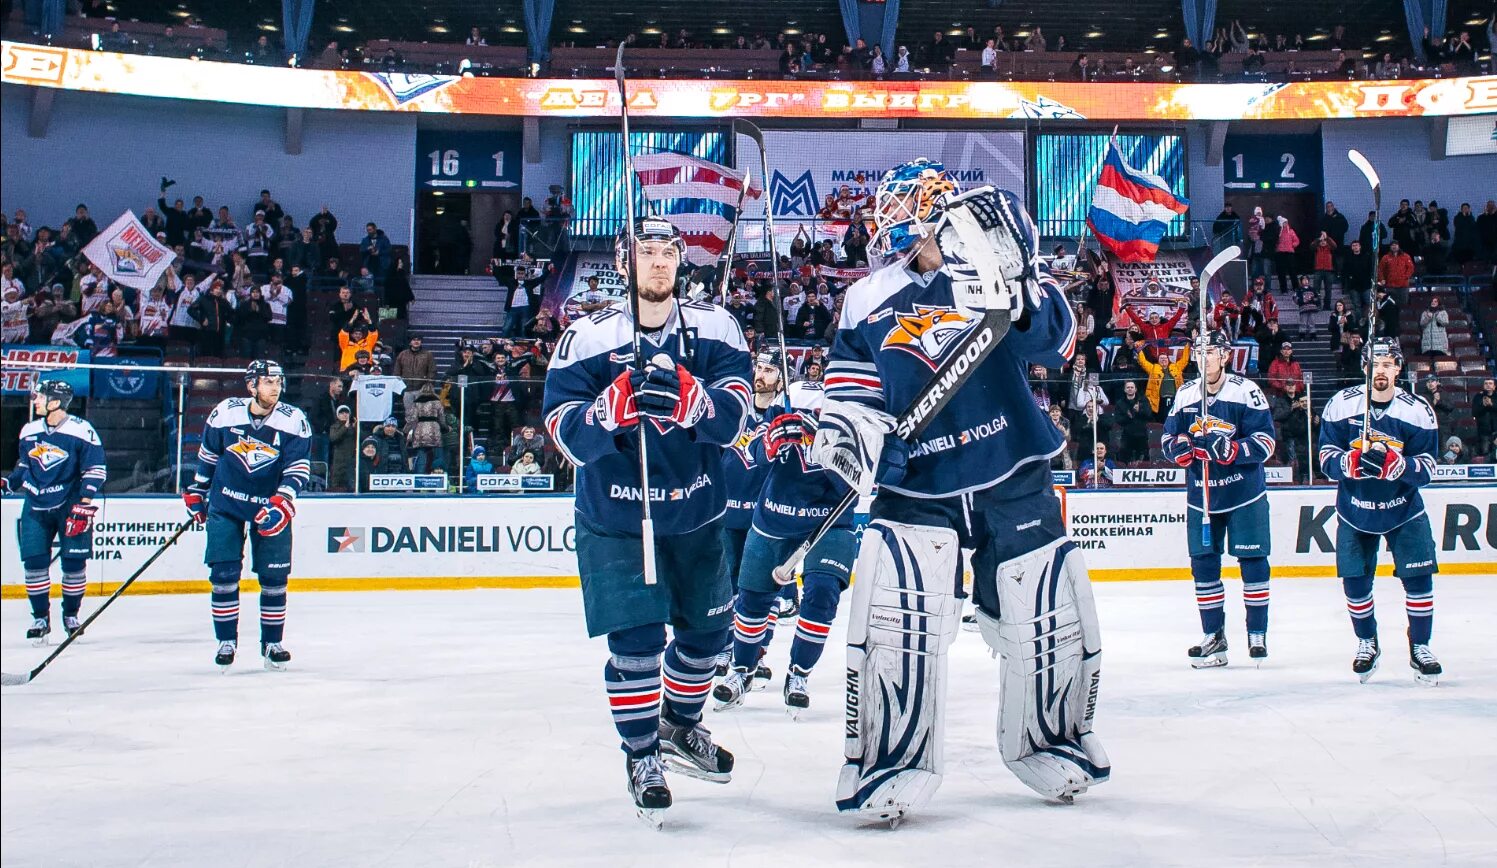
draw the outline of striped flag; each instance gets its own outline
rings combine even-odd
[[[1149,262],[1155,259],[1159,244],[1172,220],[1186,213],[1190,201],[1174,194],[1167,183],[1158,176],[1131,168],[1123,158],[1115,139],[1109,142],[1107,154],[1088,214],[1087,225],[1105,249],[1124,262]]]
[[[714,264],[724,252],[741,193],[748,199],[757,199],[764,193],[758,179],[750,179],[747,191],[743,194],[746,173],[694,156],[670,152],[636,155],[633,162],[636,175],[645,198],[654,202],[670,202],[671,213],[662,215],[679,229],[687,246],[687,260],[694,265]]]

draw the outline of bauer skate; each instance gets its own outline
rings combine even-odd
[[[724,711],[736,708],[742,704],[754,678],[754,674],[745,668],[734,667],[722,682],[713,689],[713,697],[716,702],[715,711]]]
[[[63,615],[63,625],[66,635],[71,637],[81,629],[81,622],[79,618],[75,616]]]
[[[48,636],[50,633],[50,620],[46,618],[35,618],[26,633],[26,638],[35,646],[42,646],[48,643]]]
[[[710,732],[699,721],[680,725],[662,715],[658,731],[663,761],[673,770],[691,777],[714,783],[729,783],[734,763],[733,755],[713,742]]]
[[[1432,687],[1437,686],[1439,678],[1443,673],[1443,669],[1438,660],[1426,644],[1410,644],[1410,667],[1415,670],[1416,681],[1423,686]]]
[[[663,811],[673,805],[672,795],[665,780],[664,767],[658,754],[649,754],[640,758],[626,757],[626,768],[629,778],[629,791],[635,803],[637,816],[657,832],[663,825]]]
[[[1367,639],[1360,639],[1352,664],[1352,671],[1358,676],[1361,683],[1366,683],[1377,670],[1380,658],[1380,649],[1376,637]]]
[[[1268,650],[1266,644],[1266,633],[1254,632],[1248,634],[1249,648],[1249,656],[1259,667],[1268,656]]]
[[[731,651],[723,651],[714,658],[714,676],[721,679],[727,675],[731,666]]]
[[[753,673],[753,677],[747,688],[753,690],[765,690],[772,679],[772,670],[764,661],[767,653],[762,650]]]
[[[229,666],[233,665],[237,649],[237,642],[230,640],[225,640],[220,642],[214,660],[215,664],[220,667],[223,671],[227,672]]]
[[[272,671],[284,671],[292,657],[279,642],[261,642],[261,651],[265,669]]]
[[[809,707],[810,701],[806,675],[798,672],[793,667],[787,674],[783,690],[783,695],[787,713],[792,720],[798,720],[801,714]]]
[[[783,620],[797,617],[799,610],[798,594],[796,597],[777,597],[775,603],[777,618]]]
[[[1226,666],[1228,645],[1224,631],[1219,630],[1212,634],[1205,634],[1199,644],[1188,649],[1188,654],[1193,668],[1200,669]]]

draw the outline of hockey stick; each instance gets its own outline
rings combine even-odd
[[[624,64],[625,41],[621,40],[617,50],[615,66],[615,76],[620,96],[620,118],[626,179],[625,187],[626,235],[625,275],[630,300],[633,323],[632,335],[633,363],[636,369],[643,370],[640,313],[634,207],[635,184],[636,178],[631,154],[628,109],[628,97]],[[644,583],[648,586],[657,584],[656,546],[649,488],[649,460],[645,425],[639,424],[639,457],[642,515],[641,528]]]
[[[1200,326],[1198,331],[1197,358],[1201,373],[1201,403],[1198,418],[1198,427],[1203,435],[1206,430],[1207,408],[1207,387],[1204,354],[1207,336],[1207,307],[1209,283],[1226,263],[1235,260],[1241,253],[1241,249],[1235,244],[1223,250],[1210,260],[1199,275],[1200,294],[1199,299]],[[1212,544],[1209,505],[1209,473],[1210,461],[1209,457],[1202,460],[1202,516],[1201,545],[1209,549]]]
[[[32,681],[75,640],[84,634],[91,624],[136,580],[168,549],[177,542],[180,537],[194,522],[191,518],[182,523],[168,540],[164,543],[128,578],[70,635],[41,663],[26,673],[0,673],[0,685],[13,686],[28,684]]]
[[[731,280],[732,262],[735,251],[739,225],[748,189],[751,183],[751,171],[745,169],[742,188],[739,194],[734,217],[727,240],[724,247],[722,270],[719,281],[719,294],[723,304],[727,304],[728,293]]]
[[[1376,296],[1378,253],[1380,249],[1381,209],[1381,188],[1380,177],[1365,156],[1355,149],[1350,149],[1347,154],[1348,159],[1362,174],[1370,186],[1374,201],[1374,223],[1372,237],[1373,280],[1368,290],[1368,320],[1366,345],[1370,357],[1375,332],[1376,314]],[[1364,386],[1364,407],[1362,431],[1362,443],[1364,448],[1371,448],[1370,425],[1372,405],[1373,368],[1369,357]]]
[[[769,250],[771,270],[772,292],[780,293],[778,266],[778,258],[773,218],[773,199],[770,189],[770,180],[767,158],[767,151],[762,131],[755,124],[735,119],[733,123],[733,130],[752,139],[758,147],[761,165],[761,177],[765,187],[765,229]],[[788,392],[790,381],[788,366],[788,353],[786,347],[783,296],[776,299],[778,330],[778,340],[781,356],[782,389],[785,395],[785,408],[788,413],[790,406]]]

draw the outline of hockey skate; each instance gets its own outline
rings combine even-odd
[[[1436,686],[1443,669],[1438,660],[1429,649],[1428,645],[1410,643],[1410,667],[1415,670],[1416,681],[1423,686],[1430,687]]]
[[[228,669],[234,661],[237,648],[237,642],[230,640],[225,640],[220,642],[214,660],[215,664],[219,666],[226,673]]]
[[[666,715],[661,717],[658,731],[661,748],[661,757],[670,768],[688,776],[714,783],[729,783],[734,763],[734,757],[730,752],[714,744],[710,732],[699,722],[684,724],[673,723]]]
[[[81,626],[81,620],[75,616],[69,616],[65,615],[63,618],[63,625],[66,635],[70,637],[80,630]]]
[[[1380,657],[1380,649],[1376,637],[1368,639],[1360,639],[1352,664],[1352,671],[1358,676],[1361,683],[1366,683],[1377,670]]]
[[[1224,631],[1220,630],[1213,634],[1205,634],[1199,644],[1188,649],[1188,654],[1193,668],[1200,669],[1226,666],[1228,646]]]
[[[749,691],[751,683],[754,679],[754,675],[746,668],[734,667],[722,682],[713,689],[713,697],[716,702],[714,711],[724,711],[736,708],[742,704],[746,695]]]
[[[767,688],[772,678],[772,671],[768,665],[763,661],[768,653],[761,649],[759,659],[754,671],[752,680],[749,685],[749,689],[754,690],[763,690]]]
[[[279,642],[261,642],[261,651],[265,669],[271,671],[283,671],[287,668],[286,664],[290,662],[291,656]]]
[[[26,633],[26,638],[35,646],[42,646],[48,643],[48,636],[50,632],[50,621],[46,618],[35,618]]]
[[[793,667],[787,674],[783,690],[783,695],[787,713],[792,720],[798,720],[801,714],[809,707],[810,701],[806,675],[799,673]]]
[[[798,594],[797,597],[788,598],[784,597],[777,597],[775,603],[777,618],[782,620],[794,618],[798,615],[799,609]]]
[[[980,629],[975,614],[969,613],[964,615],[961,620],[961,629],[965,632],[978,632]]]
[[[1261,666],[1262,661],[1268,657],[1268,652],[1266,644],[1266,634],[1258,632],[1249,633],[1248,639],[1249,643],[1249,655],[1256,665]]]
[[[629,791],[635,803],[637,816],[657,831],[661,829],[663,821],[662,814],[674,801],[665,780],[664,767],[658,754],[650,754],[640,758],[626,757],[626,768],[629,778]]]
[[[731,651],[723,651],[714,658],[714,676],[721,679],[727,675],[731,667]]]

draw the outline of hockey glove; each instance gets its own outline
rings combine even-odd
[[[1240,448],[1234,440],[1222,432],[1211,432],[1194,438],[1194,454],[1197,459],[1212,461],[1218,464],[1227,465],[1233,463],[1240,452]]]
[[[876,483],[886,436],[894,430],[896,420],[888,414],[859,404],[828,399],[824,403],[814,441],[808,458],[835,474],[861,495],[868,496]]]
[[[1395,481],[1402,476],[1406,468],[1406,462],[1400,451],[1390,446],[1382,452],[1383,462],[1378,475],[1382,479],[1389,481]]]
[[[208,510],[207,500],[203,492],[189,487],[182,492],[182,498],[190,519],[198,526],[202,526],[206,521]]]
[[[711,410],[711,403],[705,389],[690,372],[663,353],[655,356],[646,368],[644,380],[638,390],[638,405],[640,414],[668,420],[684,428],[692,427]]]
[[[1384,465],[1384,456],[1378,449],[1370,449],[1354,448],[1343,457],[1343,475],[1351,479],[1373,479],[1381,477]]]
[[[11,484],[8,477],[0,477],[0,496],[12,494]]]
[[[599,425],[607,431],[613,431],[634,426],[638,423],[638,411],[635,393],[636,388],[644,379],[643,373],[638,371],[624,371],[618,375],[594,402],[593,415]]]
[[[1176,435],[1169,450],[1173,453],[1172,461],[1182,468],[1188,468],[1198,460],[1194,453],[1192,438],[1187,434]]]
[[[90,530],[94,518],[99,508],[92,504],[77,503],[73,507],[64,525],[64,536],[73,537],[86,533]]]
[[[787,450],[791,447],[808,445],[810,432],[803,416],[797,411],[776,416],[769,424],[764,436],[766,455],[771,461],[790,454]]]
[[[296,512],[294,502],[279,493],[270,497],[268,504],[257,513],[254,519],[258,533],[264,537],[270,537],[280,533],[288,527]]]
[[[1008,309],[1016,320],[1025,309],[1038,310],[1045,294],[1039,284],[1033,228],[1018,201],[991,187],[981,187],[949,198],[943,203],[946,211],[937,241],[950,272],[956,306],[963,315],[985,310],[992,304]]]

